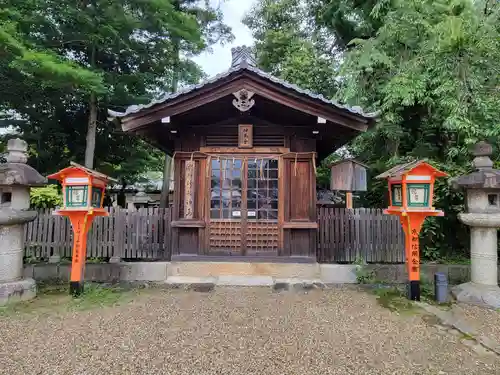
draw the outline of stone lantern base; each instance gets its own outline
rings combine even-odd
[[[22,279],[22,280],[7,282],[0,283],[0,307],[11,303],[22,301],[30,300],[36,296],[37,289],[35,280],[31,279],[32,278]]]
[[[472,282],[468,282],[457,286],[452,289],[452,293],[459,303],[460,302],[467,303],[495,309],[500,308],[500,287],[493,285],[490,286],[479,284]]]
[[[10,139],[7,144],[6,163],[0,164],[0,271],[0,305],[5,305],[11,302],[30,299],[36,296],[37,289],[34,279],[23,279],[23,252],[24,225],[36,218],[38,212],[30,210],[30,187],[46,185],[46,178],[42,176],[34,169],[26,164],[28,159],[27,150],[28,146],[26,142],[20,139]]]
[[[23,278],[23,225],[27,222],[33,220],[36,216],[36,211],[8,209],[3,207],[0,211],[0,306],[19,301],[28,300],[35,297],[37,290],[35,281],[32,279],[27,279]]]

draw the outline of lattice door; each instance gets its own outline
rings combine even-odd
[[[210,252],[226,252],[247,254],[255,253],[276,252],[278,244],[278,159],[271,157],[243,157],[221,156],[217,158],[212,158],[211,167],[210,210],[210,225],[209,232]]]

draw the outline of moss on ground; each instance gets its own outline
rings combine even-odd
[[[415,312],[417,309],[413,302],[408,299],[403,291],[398,287],[378,287],[372,290],[377,297],[377,300],[380,305],[392,311],[400,313],[409,312]]]
[[[36,313],[51,313],[59,311],[78,311],[111,306],[130,301],[133,296],[137,294],[138,289],[126,289],[117,285],[104,285],[93,283],[85,283],[84,293],[77,298],[70,296],[68,283],[54,282],[49,283],[38,283],[37,297],[31,300],[14,303],[4,306],[0,306],[0,316]]]

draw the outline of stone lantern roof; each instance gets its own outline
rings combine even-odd
[[[145,192],[145,191],[144,187],[140,187],[139,186],[138,191],[136,194],[133,198],[133,203],[140,204],[146,204],[152,201],[152,200]]]
[[[454,188],[477,189],[500,189],[500,170],[493,169],[493,163],[490,157],[492,154],[493,150],[491,145],[483,141],[481,141],[473,147],[472,153],[475,157],[472,164],[476,170],[470,174],[454,178],[451,183]]]
[[[8,153],[6,157],[7,162],[0,165],[0,185],[37,186],[43,186],[47,184],[47,179],[30,166],[26,164],[27,162],[27,144],[24,140],[18,139],[9,139],[7,146]]]

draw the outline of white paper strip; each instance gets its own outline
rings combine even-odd
[[[85,177],[71,177],[65,179],[65,183],[74,184],[74,183],[87,184],[89,183],[89,179]]]
[[[420,175],[408,175],[407,177],[406,175],[406,180],[409,181],[429,181],[431,180],[431,176],[427,175],[426,176]]]

